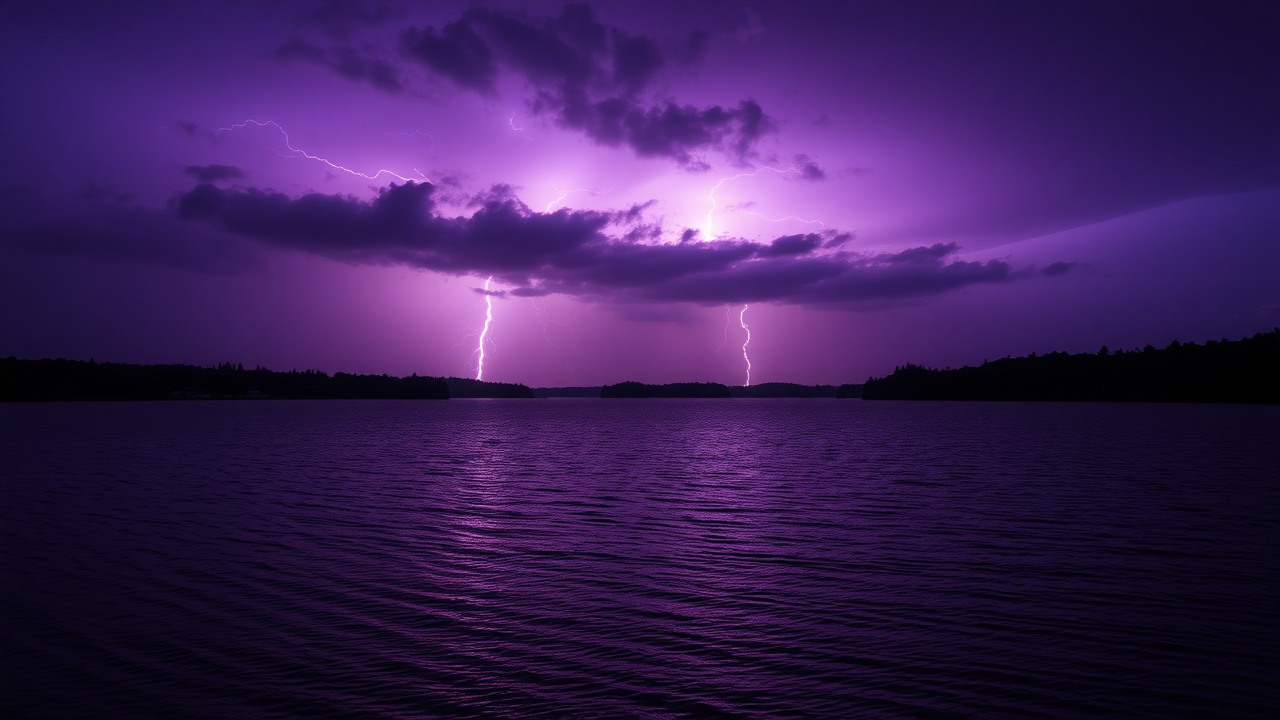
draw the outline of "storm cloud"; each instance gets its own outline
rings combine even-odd
[[[292,38],[277,48],[272,55],[277,60],[300,60],[325,66],[346,79],[359,82],[367,82],[379,89],[392,94],[401,93],[404,89],[398,68],[386,59],[375,56],[370,49],[341,45],[330,48],[323,48],[299,38]]]
[[[708,151],[721,152],[740,164],[755,158],[757,141],[778,127],[754,99],[746,99],[731,107],[715,105],[701,107],[669,101],[648,101],[642,95],[665,68],[694,61],[706,46],[706,33],[695,32],[683,42],[665,43],[600,23],[590,6],[569,4],[558,16],[537,18],[518,13],[479,8],[466,11],[459,19],[441,27],[407,28],[401,35],[401,53],[460,88],[485,95],[494,95],[501,72],[511,72],[525,79],[533,93],[528,105],[534,114],[549,117],[560,127],[580,132],[602,146],[627,148],[640,157],[670,158],[686,169],[703,170],[707,164],[697,156]],[[807,179],[822,179],[821,169],[806,167]]]
[[[698,241],[695,233],[685,233],[678,242],[643,242],[610,234],[636,220],[635,212],[561,211],[538,213],[499,188],[470,216],[447,217],[438,212],[431,183],[409,183],[388,186],[368,201],[348,196],[314,193],[295,198],[258,189],[228,190],[204,183],[175,199],[170,211],[182,221],[275,246],[353,263],[396,264],[460,275],[495,276],[515,296],[533,297],[551,294],[652,303],[684,302],[703,303],[767,301],[796,304],[833,304],[927,296],[978,283],[1006,282],[1032,275],[1030,270],[1017,271],[1004,261],[968,262],[958,259],[956,244],[942,244],[878,254],[823,249],[848,236],[833,232],[782,236],[768,243],[733,240]]]

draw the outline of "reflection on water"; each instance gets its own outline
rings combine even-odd
[[[124,403],[0,406],[3,698],[7,714],[57,716],[628,716],[1069,715],[1266,714],[1280,709],[1273,681],[1280,641],[1280,576],[1276,566],[1280,408],[1228,406],[880,403],[819,400],[551,400],[418,402]]]

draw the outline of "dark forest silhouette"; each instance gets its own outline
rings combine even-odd
[[[242,365],[223,363],[209,367],[185,365],[140,365],[69,360],[0,358],[0,401],[268,399],[410,399],[580,397],[625,398],[863,398],[869,400],[987,400],[1280,403],[1280,328],[1236,341],[1210,341],[1203,344],[1173,342],[1162,350],[1149,345],[1140,350],[1073,354],[1058,352],[985,362],[980,366],[936,370],[912,364],[896,368],[892,374],[857,384],[807,386],[789,383],[765,383],[748,387],[731,387],[717,383],[676,383],[661,385],[626,382],[601,387],[547,388],[531,389],[523,384],[484,382],[465,378],[405,377],[336,373],[332,376],[316,370],[275,372],[260,366],[247,371]]]
[[[1162,350],[1149,345],[1140,350],[1111,352],[1104,346],[1097,354],[1058,352],[985,362],[980,366],[940,370],[907,364],[886,377],[868,379],[861,396],[869,400],[979,400],[1280,403],[1280,329],[1236,341],[1210,341],[1203,344],[1173,342]]]
[[[600,397],[606,398],[731,398],[729,387],[718,383],[676,383],[661,385],[650,385],[637,382],[623,382],[613,385],[607,385],[602,388]]]
[[[58,359],[22,360],[11,357],[0,360],[0,401],[272,399],[447,399],[451,395],[443,379],[414,375],[402,378],[384,375],[358,375],[339,372],[331,376],[316,370],[276,372],[260,367],[249,370],[238,364],[223,363],[210,367],[183,365],[142,365],[88,362]]]
[[[466,378],[449,377],[445,379],[451,398],[504,398],[531,399],[535,397],[532,390],[523,384],[503,383],[482,381]]]
[[[534,396],[538,398],[599,398],[601,395],[602,386],[570,386],[566,387],[547,387],[533,388]]]
[[[838,399],[857,399],[863,397],[864,384],[842,384],[837,388],[835,396]]]
[[[836,386],[828,385],[817,385],[813,386],[780,382],[771,382],[748,386],[736,386],[730,387],[730,395],[735,398],[834,398],[838,395]]]

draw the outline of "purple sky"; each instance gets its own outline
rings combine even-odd
[[[546,385],[692,381],[745,382],[741,315],[750,327],[751,382],[856,383],[906,362],[951,367],[1006,355],[1239,337],[1280,325],[1280,5],[1261,2],[894,2],[376,3],[6,3],[0,14],[3,154],[0,158],[0,355],[200,364],[228,361],[279,369],[473,376],[487,302],[493,303],[483,379]]]

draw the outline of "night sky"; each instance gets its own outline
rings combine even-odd
[[[6,3],[0,14],[3,153],[0,157],[0,355],[206,365],[226,361],[286,370],[474,376],[487,303],[492,305],[483,379],[541,385],[746,380],[743,322],[750,327],[751,382],[855,383],[908,362],[952,367],[1004,356],[1239,337],[1280,326],[1280,4],[1272,2],[895,2],[393,3]]]

